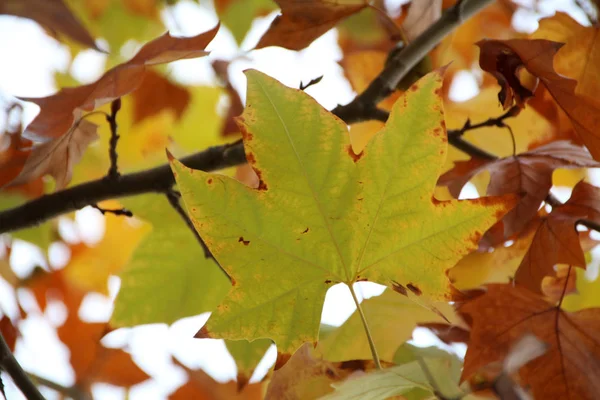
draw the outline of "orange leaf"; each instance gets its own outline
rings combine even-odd
[[[520,265],[515,275],[515,281],[525,286],[530,290],[536,292],[541,292],[541,284],[544,277],[548,275],[556,275],[553,268],[555,264],[567,264],[585,268],[586,264],[578,233],[575,226],[579,219],[589,219],[596,222],[600,222],[600,189],[581,181],[575,187],[570,198],[564,205],[554,208],[551,214],[541,219],[531,245]]]
[[[533,334],[549,346],[546,353],[530,362],[520,369],[520,375],[523,382],[531,387],[535,398],[544,399],[587,400],[595,399],[600,391],[600,365],[597,361],[600,356],[600,309],[596,308],[579,311],[575,313],[568,313],[550,304],[535,294],[523,288],[509,284],[488,285],[487,293],[463,305],[460,310],[472,319],[471,337],[465,359],[462,379],[468,378],[490,363],[504,360],[513,344],[526,334]]]
[[[143,80],[138,88],[132,93],[133,105],[133,122],[134,124],[159,113],[163,110],[168,109],[172,110],[176,117],[180,119],[190,102],[191,96],[188,90],[182,86],[172,82],[159,73],[149,70],[145,74]]]
[[[458,197],[462,188],[473,176],[484,170],[490,170],[491,178],[487,190],[487,195],[493,196],[514,193],[522,196],[517,206],[503,218],[505,238],[518,233],[534,218],[541,203],[547,196],[552,185],[552,174],[555,169],[566,168],[600,167],[599,163],[593,160],[585,149],[565,141],[556,141],[531,151],[489,162],[473,159],[455,163],[454,168],[442,175],[439,180],[439,184],[448,187],[454,196]]]
[[[208,53],[204,50],[217,33],[219,25],[211,30],[193,37],[185,38],[173,38],[168,32],[143,46],[133,59],[125,63],[116,66],[109,70],[96,82],[86,85],[70,88],[66,88],[54,95],[42,98],[24,98],[23,100],[30,101],[41,107],[41,112],[26,129],[26,136],[43,139],[57,138],[68,132],[72,125],[78,110],[83,111],[90,111],[117,98],[121,97],[137,89],[144,79],[147,66],[179,60],[204,56]]]
[[[521,84],[517,76],[519,68],[524,67],[546,87],[559,106],[565,111],[577,132],[595,159],[600,159],[600,112],[600,103],[590,97],[578,94],[575,90],[577,81],[558,75],[553,68],[553,59],[564,44],[540,39],[533,40],[517,39],[503,41],[497,40],[484,40],[477,43],[481,49],[480,64],[483,69],[493,74],[498,80],[502,88],[499,94],[499,99],[506,109],[511,104],[514,97],[520,106],[525,99],[533,94]]]
[[[25,161],[21,157],[11,161],[14,165],[16,160],[24,161],[21,171],[17,177],[9,183],[12,185],[17,185],[24,184],[49,173],[56,180],[56,190],[62,189],[68,184],[71,179],[74,167],[80,160],[88,146],[99,137],[97,133],[97,125],[84,119],[79,119],[67,134],[44,143],[34,146],[29,154],[29,156]],[[0,166],[0,170],[4,170],[3,166]]]
[[[239,392],[237,382],[233,381],[225,383],[218,383],[211,377],[202,370],[191,370],[176,360],[173,360],[175,364],[184,369],[188,375],[188,382],[186,383],[169,396],[169,400],[186,400],[190,399],[205,400],[258,400],[263,398],[262,393],[262,384],[250,384],[245,386]]]
[[[275,0],[281,9],[281,14],[274,19],[266,33],[262,36],[256,47],[258,49],[270,46],[278,46],[293,50],[300,50],[308,46],[316,39],[332,28],[341,20],[369,6],[366,1],[358,0],[341,3],[322,0]]]

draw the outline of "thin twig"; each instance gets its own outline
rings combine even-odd
[[[27,373],[31,380],[35,382],[39,385],[49,388],[59,393],[64,396],[70,397],[74,400],[92,400],[92,396],[89,394],[81,390],[76,386],[67,387],[32,373]]]
[[[374,362],[378,370],[382,369],[381,363],[375,346],[374,341],[367,322],[366,318],[364,314],[361,306],[355,293],[353,288],[352,283],[347,284],[358,311],[361,318],[364,329],[367,337]]]
[[[117,209],[105,209],[100,207],[96,204],[92,204],[91,206],[102,213],[102,215],[105,215],[106,213],[113,214],[116,216],[122,216],[133,217],[133,213],[129,210],[125,208]]]
[[[370,85],[349,104],[337,106],[332,112],[349,124],[362,121],[371,118],[372,111],[380,101],[384,99],[392,93],[400,82],[414,66],[418,64],[425,56],[451,32],[476,13],[492,2],[492,0],[462,0],[446,10],[438,20],[391,59],[382,72],[372,81]]]
[[[104,200],[127,197],[151,192],[165,193],[175,182],[169,163],[151,169],[129,174],[123,175],[115,182],[104,178],[84,183],[67,189],[42,196],[19,206],[0,212],[0,233],[5,233],[37,225],[47,220]],[[188,167],[205,171],[214,171],[241,164],[246,162],[244,149],[240,140],[230,144],[212,147],[181,159],[182,163]]]
[[[218,266],[225,275],[230,279],[229,275],[227,273],[218,262],[210,251],[208,247],[199,234],[195,228],[191,220],[182,206],[180,202],[181,194],[177,191],[173,189],[170,189],[165,192],[165,194],[170,204],[180,216],[181,218],[186,224],[195,237],[198,242],[202,248],[204,252],[205,258],[209,258],[213,259]]]
[[[17,361],[8,346],[1,332],[0,333],[0,368],[6,372],[28,400],[44,400],[44,398]]]
[[[466,121],[462,128],[452,130],[448,130],[447,134],[449,139],[456,136],[460,136],[464,135],[467,131],[479,129],[483,127],[497,127],[504,128],[508,126],[503,121],[508,118],[517,116],[521,109],[517,106],[513,106],[506,112],[498,117],[493,118],[489,118],[488,120],[475,124],[471,124],[470,118]]]
[[[116,98],[111,104],[111,111],[110,115],[107,115],[106,118],[110,126],[111,136],[109,143],[109,149],[110,167],[107,176],[108,180],[117,180],[120,176],[118,168],[117,160],[118,162],[117,144],[120,137],[117,132],[118,127],[116,118],[117,114],[121,107],[121,98]]]

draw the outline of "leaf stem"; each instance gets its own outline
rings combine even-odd
[[[365,316],[359,301],[354,291],[352,283],[347,284],[356,306],[360,316],[366,333],[373,359],[378,370],[381,370],[382,368],[380,361],[373,339]]]

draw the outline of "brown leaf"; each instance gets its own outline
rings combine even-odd
[[[131,359],[131,355],[120,349],[105,348],[99,340],[112,329],[107,323],[88,323],[81,320],[78,315],[79,309],[87,292],[66,277],[67,268],[49,273],[38,270],[25,284],[33,293],[42,311],[46,308],[48,298],[63,302],[68,312],[65,322],[57,330],[58,336],[70,351],[70,362],[75,374],[76,384],[85,390],[89,390],[93,383],[100,382],[126,387],[132,386],[149,378]],[[76,246],[71,249],[74,253],[84,250],[80,247]]]
[[[185,87],[172,82],[160,74],[149,69],[144,75],[143,80],[138,88],[132,93],[133,105],[133,124],[137,123],[147,118],[157,114],[166,109],[171,110],[179,120],[189,104],[191,97],[190,93]]]
[[[219,25],[211,30],[193,37],[183,38],[174,38],[167,32],[162,36],[144,45],[132,60],[118,65],[108,71],[96,82],[86,85],[70,88],[66,88],[54,95],[42,98],[24,98],[23,100],[32,102],[41,107],[41,112],[27,128],[25,136],[42,139],[57,138],[68,132],[72,125],[78,111],[90,111],[117,98],[125,95],[138,88],[145,76],[147,66],[179,60],[204,56],[208,53],[204,50],[217,33]]]
[[[263,385],[259,383],[245,385],[242,390],[238,390],[238,384],[234,381],[220,383],[216,381],[202,370],[191,370],[174,358],[174,363],[185,370],[188,375],[188,381],[169,396],[169,400],[186,400],[190,399],[207,400],[259,400],[263,398]]]
[[[533,292],[541,293],[541,283],[545,276],[555,276],[554,265],[560,263],[585,268],[586,263],[583,251],[580,244],[580,238],[576,228],[576,222],[581,219],[589,219],[595,222],[600,222],[600,189],[581,181],[574,188],[571,197],[564,205],[554,208],[548,216],[541,218],[531,245],[523,259],[515,275],[515,281],[523,285]]]
[[[265,400],[297,400],[319,398],[333,391],[332,383],[344,380],[354,373],[360,374],[375,369],[374,362],[360,360],[340,362],[331,362],[321,359],[313,349],[312,344],[305,342],[287,362],[284,366],[274,372],[266,393]]]
[[[600,167],[600,164],[593,160],[585,149],[566,141],[555,141],[528,152],[515,156],[503,158],[489,162],[475,159],[455,163],[455,167],[444,174],[440,178],[438,184],[448,187],[453,196],[458,197],[463,186],[474,176],[483,170],[488,170],[491,174],[490,182],[487,188],[487,196],[493,196],[513,193],[522,196],[517,206],[504,216],[504,235],[508,237],[523,230],[526,225],[534,218],[541,203],[547,196],[552,185],[552,174],[555,169],[562,168]]]
[[[229,62],[222,60],[214,60],[211,65],[217,76],[225,86],[225,90],[229,98],[229,103],[224,123],[221,130],[221,136],[225,137],[231,135],[239,134],[240,131],[234,119],[243,113],[243,105],[240,97],[238,93],[232,85],[229,78],[228,70]]]
[[[327,0],[275,0],[281,9],[281,14],[274,19],[266,33],[262,36],[256,47],[258,49],[270,46],[278,46],[293,50],[300,50],[306,47],[319,37],[335,26],[339,21],[368,7],[367,1],[361,0],[331,1]]]
[[[8,346],[11,351],[14,351],[16,342],[18,336],[18,332],[16,328],[8,317],[4,315],[0,320],[0,332],[4,338],[4,339]]]
[[[47,174],[51,175],[56,180],[56,190],[62,189],[70,182],[74,166],[79,162],[88,146],[99,137],[97,133],[97,125],[81,118],[70,130],[67,134],[57,138],[33,147],[29,156],[26,160],[19,174],[10,184],[17,185],[26,183]]]
[[[483,40],[477,43],[481,49],[480,58],[480,64],[481,68],[493,74],[498,80],[502,88],[499,94],[499,99],[505,108],[511,105],[513,96],[520,105],[526,98],[531,96],[531,91],[521,85],[516,73],[519,68],[524,67],[546,87],[559,106],[565,111],[572,123],[576,132],[581,138],[595,159],[600,159],[600,102],[591,97],[579,94],[575,90],[577,84],[575,80],[560,76],[553,68],[553,59],[564,44],[541,39],[529,40],[523,39],[503,40]]]
[[[531,333],[548,345],[547,352],[521,368],[520,376],[524,384],[530,386],[535,398],[575,400],[595,399],[600,391],[600,313],[598,308],[587,309],[573,313],[568,313],[548,303],[542,298],[523,288],[509,284],[489,285],[487,293],[464,305],[460,310],[472,319],[471,337],[465,359],[462,379],[467,379],[489,364],[505,359],[511,348],[523,335]]]
[[[415,39],[435,22],[440,18],[442,10],[442,0],[413,0],[410,4],[407,14],[402,26],[407,40],[410,42]]]
[[[5,149],[0,154],[0,187],[7,185],[19,175],[31,153],[30,147],[32,142],[22,137],[20,132],[13,133],[4,133],[0,138],[0,149]]]
[[[53,33],[60,33],[86,46],[99,50],[95,43],[95,40],[82,24],[62,0],[3,0],[0,4],[0,14],[5,14],[32,19],[48,29]]]

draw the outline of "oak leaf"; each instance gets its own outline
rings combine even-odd
[[[576,92],[577,81],[557,74],[553,67],[553,59],[564,44],[542,39],[527,40],[523,39],[502,40],[483,40],[477,43],[481,49],[480,58],[480,66],[486,71],[490,72],[497,78],[501,88],[499,99],[506,109],[512,105],[512,97],[516,98],[518,104],[522,105],[523,101],[532,96],[532,91],[521,83],[517,74],[520,68],[524,68],[544,85],[557,103],[569,117],[576,132],[581,138],[595,159],[600,159],[600,137],[598,133],[600,125],[600,103],[591,97],[581,95]]]
[[[452,293],[445,271],[476,245],[483,232],[504,215],[516,203],[513,196],[460,201],[436,201],[432,195],[447,149],[440,90],[442,79],[439,72],[430,74],[416,84],[396,103],[386,126],[360,154],[355,154],[349,145],[346,125],[326,111],[304,92],[284,87],[278,82],[256,71],[247,71],[248,91],[247,106],[238,123],[243,134],[247,158],[261,180],[258,189],[249,188],[225,176],[192,170],[172,159],[172,166],[177,182],[194,225],[219,262],[232,278],[233,288],[197,336],[242,339],[271,338],[277,344],[281,359],[288,357],[305,342],[316,342],[324,297],[329,287],[338,282],[349,284],[365,279],[430,299],[448,299]]]
[[[555,141],[527,152],[489,162],[476,159],[455,163],[455,167],[440,177],[439,184],[448,186],[453,196],[457,197],[465,184],[475,175],[484,170],[488,170],[491,175],[489,184],[487,188],[487,195],[495,196],[510,193],[522,196],[517,206],[504,217],[504,234],[508,237],[522,230],[534,218],[541,203],[547,196],[552,186],[552,173],[559,168],[583,168],[600,167],[600,163],[593,160],[584,148],[565,141]]]
[[[99,50],[95,43],[95,40],[82,24],[66,5],[63,0],[3,0],[0,4],[0,15],[5,14],[32,19],[48,29],[53,33],[60,33],[86,46]]]
[[[547,352],[524,366],[520,371],[520,376],[524,384],[530,387],[535,398],[586,399],[594,399],[600,391],[600,333],[600,309],[596,308],[570,313],[563,310],[524,288],[510,284],[493,284],[488,286],[486,293],[461,307],[460,312],[467,314],[472,320],[471,337],[465,358],[464,368],[462,378],[467,379],[483,367],[491,363],[504,360],[513,344],[526,334],[531,333],[549,346]]]

